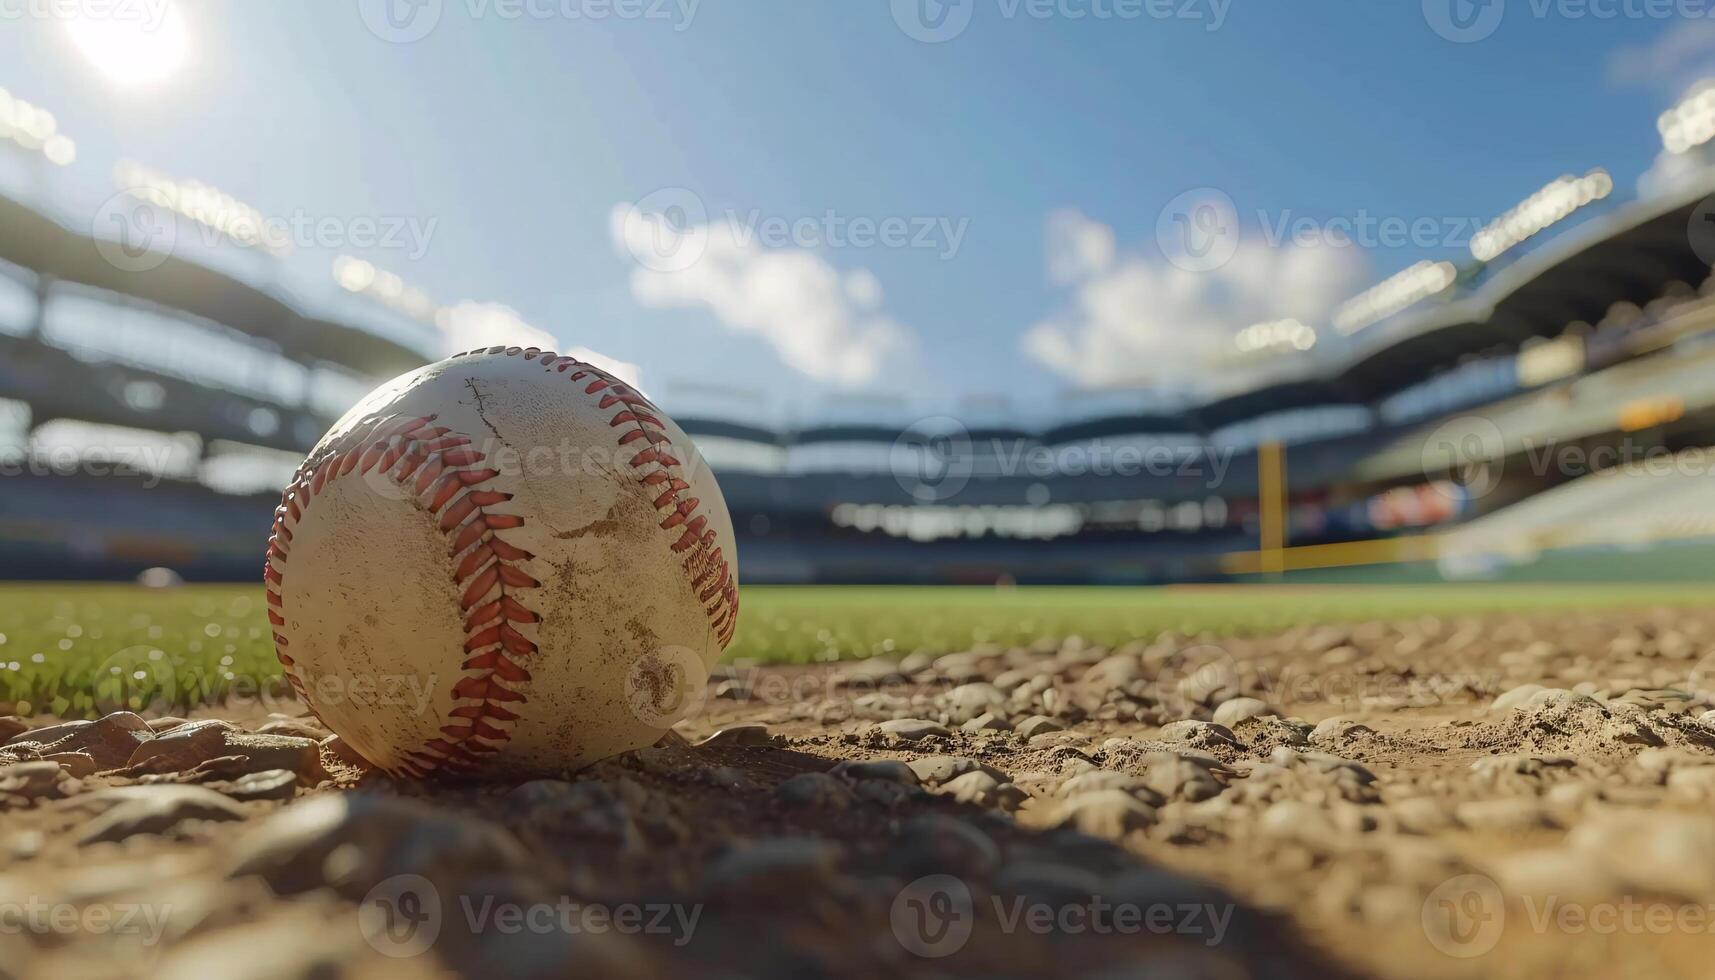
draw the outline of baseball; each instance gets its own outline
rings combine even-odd
[[[458,355],[406,374],[376,389],[331,428],[300,467],[277,508],[264,574],[278,658],[296,694],[359,755],[391,774],[410,777],[523,778],[566,773],[610,755],[652,744],[693,708],[736,626],[738,599],[731,523],[720,489],[688,437],[636,389],[590,364],[534,348],[494,347]]]

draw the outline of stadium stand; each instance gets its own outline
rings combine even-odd
[[[1699,449],[1676,453],[1660,452],[1576,479],[1455,529],[1444,537],[1443,553],[1453,555],[1477,553],[1531,553],[1552,548],[1597,545],[1636,545],[1662,541],[1715,536],[1715,497],[1710,479],[1715,475],[1715,452]]]
[[[813,423],[774,425],[750,412],[678,410],[673,389],[658,393],[719,472],[741,539],[741,574],[747,581],[1172,581],[1220,578],[1223,554],[1256,547],[1266,487],[1258,476],[1266,447],[1283,446],[1286,533],[1295,545],[1414,533],[1471,519],[1460,541],[1527,537],[1548,518],[1582,520],[1632,483],[1572,474],[1527,466],[1530,446],[1577,444],[1677,451],[1715,443],[1715,281],[1694,224],[1715,187],[1712,169],[1663,194],[1621,201],[1604,172],[1558,179],[1485,231],[1465,266],[1423,261],[1363,294],[1334,317],[1344,342],[1307,354],[1303,342],[1255,375],[1264,380],[1193,405],[1119,394],[1066,399],[1063,418],[1032,426],[1009,421],[1004,406],[966,405],[963,425],[924,427],[906,403],[849,401]],[[89,203],[57,192],[54,163],[0,148],[0,576],[115,577],[166,564],[190,578],[249,577],[274,504],[273,489],[330,422],[374,383],[440,354],[434,330],[402,304],[287,287],[262,251],[186,233],[145,272],[126,271],[88,219]],[[1434,465],[1426,443],[1471,417],[1487,426],[1453,466]],[[159,176],[129,163],[118,168],[120,194],[160,197]],[[1660,489],[1663,520],[1694,519],[1688,481]]]
[[[1663,452],[1576,479],[1453,530],[1436,541],[1435,577],[1454,579],[1501,578],[1540,580],[1590,579],[1650,581],[1672,581],[1705,576],[1715,553],[1715,496],[1710,493],[1715,453],[1699,449],[1672,453]],[[1394,579],[1417,577],[1410,568],[1395,571]]]

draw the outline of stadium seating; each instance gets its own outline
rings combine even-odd
[[[1482,514],[1451,541],[1530,541],[1556,527],[1607,528],[1629,494],[1647,497],[1654,524],[1690,527],[1703,518],[1691,481],[1588,477],[1556,490],[1569,474],[1530,467],[1528,446],[1585,441],[1660,450],[1715,444],[1715,275],[1684,234],[1690,215],[1715,185],[1711,175],[1659,197],[1593,208],[1567,227],[1454,272],[1448,263],[1418,263],[1439,275],[1437,289],[1396,309],[1383,305],[1336,351],[1283,363],[1199,401],[1111,392],[1067,402],[1066,417],[1017,422],[992,406],[971,408],[953,460],[915,428],[909,403],[854,400],[816,422],[776,426],[752,416],[678,411],[671,389],[657,394],[705,450],[723,483],[741,540],[740,575],[748,581],[1167,581],[1216,577],[1222,553],[1255,548],[1262,510],[1261,446],[1285,445],[1286,530],[1296,545],[1415,530]],[[12,468],[0,484],[0,575],[114,576],[165,563],[192,577],[250,577],[275,501],[267,488],[373,380],[410,369],[434,354],[433,326],[399,306],[347,291],[285,289],[265,257],[183,249],[145,275],[117,275],[84,228],[55,217],[61,210],[0,187],[0,408],[22,421],[0,449],[10,464],[31,458],[46,426],[93,425],[184,441],[194,460],[162,480]],[[1413,506],[1450,477],[1426,463],[1425,440],[1456,417],[1479,417],[1501,435],[1485,463],[1505,474],[1493,493],[1458,493],[1455,507]],[[1093,473],[1087,461],[1142,449],[1167,450],[1190,464]],[[950,465],[958,478],[951,491],[922,494],[923,474]],[[1015,465],[1026,453],[1048,461],[1048,469]]]

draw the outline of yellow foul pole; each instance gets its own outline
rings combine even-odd
[[[1258,449],[1259,526],[1260,570],[1274,577],[1285,569],[1285,550],[1287,539],[1286,514],[1287,490],[1285,478],[1285,448],[1279,440],[1261,443]]]

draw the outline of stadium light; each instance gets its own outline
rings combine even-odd
[[[243,247],[257,247],[274,255],[289,250],[289,241],[270,241],[265,228],[266,218],[261,212],[212,186],[193,180],[178,180],[131,161],[121,161],[114,169],[115,184],[121,192],[183,216],[216,232]]]
[[[1700,83],[1678,103],[1658,117],[1658,127],[1665,149],[1672,153],[1682,154],[1715,138],[1715,81],[1706,80]]]
[[[1318,340],[1314,329],[1295,319],[1287,318],[1254,324],[1240,331],[1234,338],[1235,345],[1239,352],[1247,354],[1269,351],[1307,351],[1313,348]]]
[[[1448,261],[1437,262],[1425,260],[1415,264],[1347,302],[1335,313],[1334,324],[1343,334],[1349,335],[1388,318],[1422,300],[1446,290],[1456,279],[1456,268]]]
[[[1613,190],[1613,181],[1605,170],[1597,167],[1581,177],[1563,175],[1542,188],[1478,232],[1471,241],[1470,252],[1479,261],[1488,262],[1546,230],[1579,209],[1609,196]]]
[[[76,160],[76,145],[71,139],[58,131],[57,121],[52,113],[0,89],[0,142],[11,142],[27,150],[39,153],[54,165],[67,166]]]
[[[378,268],[368,261],[343,255],[333,261],[333,276],[337,284],[346,290],[375,300],[387,307],[419,321],[432,325],[441,325],[439,319],[442,309],[424,292],[408,285],[397,275]]]

